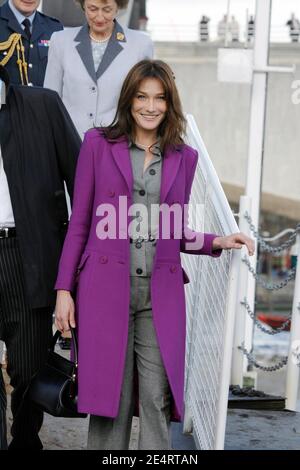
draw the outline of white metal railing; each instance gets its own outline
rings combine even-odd
[[[197,447],[203,449],[222,449],[224,444],[233,339],[237,281],[240,262],[240,253],[225,251],[219,259],[203,256],[183,255],[182,260],[192,282],[186,286],[187,316],[187,348],[186,352],[185,415],[184,431],[189,432],[193,427],[193,434]],[[190,205],[203,204],[204,208],[202,227],[193,227],[192,219],[190,224],[194,229],[225,235],[238,231],[238,228],[216,173],[211,162],[193,117],[188,114],[188,143],[199,151],[199,160],[193,185]]]

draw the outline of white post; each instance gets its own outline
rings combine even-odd
[[[255,29],[254,56],[254,65],[251,104],[250,121],[247,176],[246,185],[246,195],[250,197],[251,201],[251,218],[256,228],[258,228],[259,221],[260,199],[263,157],[265,125],[265,116],[267,85],[267,71],[258,72],[258,70],[265,69],[268,65],[269,42],[271,7],[271,0],[256,0]],[[251,319],[247,316],[246,323],[246,327],[245,346],[247,350],[252,351],[253,323]],[[254,310],[255,294],[255,279],[250,275],[248,281],[247,297],[251,310]],[[255,249],[255,254],[251,259],[251,265],[256,269],[257,253]]]
[[[296,354],[300,354],[300,312],[299,308],[300,302],[300,234],[297,237],[297,265],[295,283],[291,324],[289,354],[287,367],[286,390],[286,409],[293,411],[296,411],[297,397],[298,393],[300,369],[299,358],[297,360]]]
[[[245,342],[245,330],[247,315],[246,309],[241,303],[247,296],[247,290],[249,275],[248,267],[240,261],[241,265],[238,283],[235,324],[235,331],[233,343],[232,370],[231,368],[231,384],[236,385],[243,386],[243,375],[246,360],[242,351],[237,348],[242,345],[241,344]],[[247,211],[250,215],[251,207],[251,199],[246,196],[241,196],[240,200],[239,215],[239,229],[246,234],[250,235],[249,225],[248,224],[244,217],[244,216]],[[242,249],[240,254],[241,260],[247,252],[246,249]]]
[[[238,287],[239,272],[240,266],[240,253],[233,249],[231,264],[231,268],[229,276],[228,293],[227,308],[225,322],[226,328],[224,332],[224,350],[222,369],[219,388],[221,392],[219,395],[218,410],[217,416],[216,431],[214,450],[224,450],[225,433],[228,404],[228,399],[230,380],[230,374],[226,372],[229,371],[232,363],[232,348],[234,332],[235,316],[235,310]]]

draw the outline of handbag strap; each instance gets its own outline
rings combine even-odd
[[[78,363],[78,343],[76,330],[70,326],[72,344],[73,348],[74,356],[74,360],[76,367]],[[53,352],[58,339],[61,337],[62,333],[58,330],[57,330],[54,335],[50,346],[50,350]]]

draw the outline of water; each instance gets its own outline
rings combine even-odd
[[[288,353],[290,334],[288,331],[282,331],[281,333],[274,335],[269,335],[263,332],[259,328],[255,327],[253,344],[255,356],[262,356],[269,360],[270,360],[276,356],[283,357],[287,357]],[[264,327],[268,328],[267,325],[264,324]]]
[[[272,336],[264,333],[255,326],[253,345],[254,349],[253,353],[258,362],[262,364],[269,365],[280,362],[281,358],[286,357],[288,354],[290,337],[290,332],[284,331],[278,334]],[[284,381],[280,385],[275,380],[274,385],[274,389],[266,391],[269,393],[285,395],[285,376],[286,368],[283,368],[284,375],[279,377]],[[269,381],[272,385],[274,378],[273,372],[259,372],[265,376],[265,381]],[[298,399],[295,411],[300,412],[300,391],[299,389]],[[278,391],[279,385],[282,390]]]

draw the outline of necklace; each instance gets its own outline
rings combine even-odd
[[[140,143],[136,141],[135,142],[136,145],[141,147],[145,149],[149,149],[157,142],[152,143],[154,144],[149,145],[145,145]]]
[[[99,40],[93,37],[91,33],[89,33],[90,38],[95,42],[98,43],[103,43],[107,41],[111,37],[112,33],[109,36],[102,40]]]

